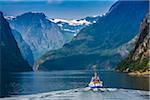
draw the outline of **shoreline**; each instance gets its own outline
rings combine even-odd
[[[150,77],[150,71],[140,72],[141,71],[136,71],[134,72],[128,72],[129,77],[130,76],[143,77]]]

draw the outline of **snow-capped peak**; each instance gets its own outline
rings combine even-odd
[[[55,23],[62,22],[67,23],[72,26],[85,25],[87,25],[92,24],[84,19],[80,20],[71,20],[57,19],[48,19],[51,21]]]
[[[17,17],[14,16],[4,16],[4,18],[8,20],[11,20]]]

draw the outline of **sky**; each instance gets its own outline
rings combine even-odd
[[[5,16],[15,16],[28,12],[42,12],[49,18],[54,18],[71,19],[80,19],[85,17],[90,16],[100,15],[107,12],[113,3],[117,1],[115,0],[0,0],[0,11],[2,11],[3,12]]]

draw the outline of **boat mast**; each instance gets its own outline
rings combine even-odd
[[[91,67],[93,68],[93,72],[94,76],[97,76],[96,67],[98,66],[94,65]]]

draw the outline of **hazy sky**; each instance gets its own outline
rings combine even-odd
[[[83,18],[87,16],[99,15],[106,12],[110,7],[116,0],[0,0],[0,11],[1,11],[5,14],[3,15],[12,16],[10,15],[14,16],[19,15],[26,12],[42,12],[46,14],[49,18],[56,18],[73,19],[78,19]]]

